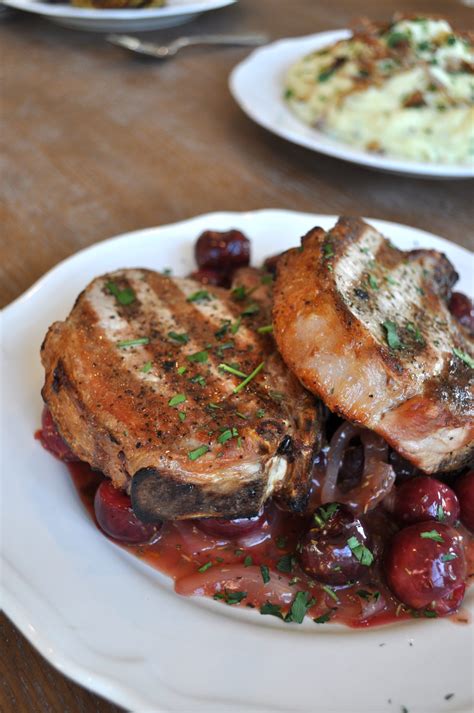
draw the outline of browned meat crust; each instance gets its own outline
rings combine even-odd
[[[68,319],[51,325],[41,351],[46,374],[43,396],[64,439],[78,456],[131,492],[133,507],[141,519],[205,517],[238,517],[254,515],[270,495],[277,494],[285,507],[297,510],[305,508],[309,488],[311,455],[314,444],[321,446],[321,415],[313,397],[304,390],[277,354],[271,333],[257,329],[270,324],[269,285],[260,285],[260,275],[253,275],[258,287],[252,295],[207,287],[203,294],[202,286],[192,280],[172,278],[147,270],[120,270],[96,279],[80,294]],[[263,362],[263,367],[244,389],[234,392],[244,379],[218,367],[224,363],[248,376]]]
[[[288,251],[279,261],[273,312],[276,340],[281,353],[290,368],[307,388],[322,398],[329,407],[344,417],[376,431],[405,457],[427,472],[457,469],[470,461],[474,447],[473,369],[467,364],[474,354],[472,340],[447,309],[445,298],[457,276],[446,257],[434,251],[418,250],[406,253],[395,248],[376,231],[359,219],[342,218],[330,233],[316,227],[303,238],[301,248]]]

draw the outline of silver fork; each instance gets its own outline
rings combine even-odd
[[[268,41],[268,37],[263,34],[254,34],[228,35],[220,34],[210,35],[199,35],[179,38],[165,45],[159,45],[155,43],[144,41],[138,38],[127,35],[123,35],[111,34],[106,36],[106,40],[111,43],[118,46],[137,53],[154,57],[160,59],[165,59],[175,55],[182,49],[194,45],[239,45],[256,46],[264,44]]]

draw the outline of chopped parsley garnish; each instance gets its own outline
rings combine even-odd
[[[258,418],[262,418],[265,414],[265,410],[263,409],[258,409],[256,412],[256,417]]]
[[[294,93],[292,89],[291,88],[287,88],[284,93],[284,98],[288,100],[289,99],[293,97]]]
[[[397,331],[397,327],[396,323],[390,320],[386,320],[381,325],[384,329],[386,333],[386,338],[388,346],[392,349],[402,349],[402,343],[398,335]]]
[[[183,422],[186,418],[186,412],[182,411],[178,411],[178,416],[181,422]]]
[[[153,365],[152,361],[147,361],[142,367],[140,370],[142,373],[147,373],[150,371],[151,371]]]
[[[368,601],[369,600],[373,598],[376,602],[380,597],[380,592],[378,591],[373,592],[361,589],[356,591],[356,594],[361,598]]]
[[[243,591],[233,591],[225,590],[225,594],[226,596],[225,601],[228,605],[232,605],[240,603],[243,599],[247,597],[247,592]]]
[[[273,325],[271,324],[269,325],[267,325],[257,328],[257,332],[261,334],[265,334],[273,332]]]
[[[441,555],[441,561],[444,563],[451,561],[457,558],[457,555],[454,553],[450,553],[452,552]]]
[[[287,536],[278,536],[276,540],[276,544],[279,549],[283,549],[286,547],[287,541]]]
[[[369,566],[373,563],[374,557],[371,551],[366,547],[354,536],[352,536],[347,540],[347,544],[356,558],[362,565]]]
[[[226,429],[221,433],[217,439],[218,443],[223,444],[229,440],[234,437],[238,437],[238,432],[236,428],[231,428],[233,429],[227,428],[229,429]]]
[[[322,624],[327,623],[330,619],[332,614],[332,610],[328,610],[328,611],[318,617],[312,620],[317,624]]]
[[[430,539],[440,543],[444,542],[443,538],[440,533],[433,529],[433,530],[429,531],[425,531],[420,533],[420,537],[424,539]]]
[[[327,585],[323,585],[322,588],[334,601],[339,602],[337,595],[332,588]]]
[[[393,278],[389,275],[388,274],[385,278],[388,283],[392,285],[398,285],[399,283]]]
[[[197,460],[199,458],[209,451],[210,450],[208,446],[206,445],[202,445],[197,448],[189,452],[188,453],[188,458],[193,461]]]
[[[173,407],[178,405],[186,401],[186,395],[181,393],[182,394],[177,394],[170,399],[168,403],[169,406]]]
[[[225,350],[232,349],[236,346],[235,345],[234,341],[229,341],[224,343],[223,343],[217,347],[216,352],[219,357],[222,357]]]
[[[187,367],[183,366],[182,366],[177,369],[178,374],[182,375],[187,371]]]
[[[237,369],[232,366],[225,363],[221,363],[218,368],[233,375],[237,376],[241,378],[246,378],[247,376],[245,373]]]
[[[314,515],[314,519],[317,525],[321,528],[332,516],[337,511],[339,507],[338,503],[331,503],[325,507],[326,506],[321,506],[315,511]]]
[[[191,302],[210,301],[212,298],[211,294],[206,290],[198,290],[187,297],[187,302]]]
[[[311,597],[309,593],[304,591],[298,591],[295,596],[291,605],[290,610],[285,619],[285,621],[301,624],[308,610],[316,603],[315,599]]]
[[[267,601],[267,602],[263,604],[260,608],[260,614],[265,615],[270,615],[275,616],[283,620],[283,617],[281,611],[281,606],[279,605],[273,604]]]
[[[329,80],[336,70],[336,66],[332,66],[327,69],[319,73],[317,77],[317,81],[320,82],[324,82],[328,80]]]
[[[219,410],[223,408],[223,407],[217,404],[210,402],[207,406],[208,409],[215,410]]]
[[[406,327],[408,331],[414,335],[415,341],[421,344],[422,344],[426,343],[419,329],[414,323],[410,322],[408,322]]]
[[[186,357],[188,361],[196,363],[202,363],[207,361],[208,359],[208,352],[205,350],[191,354]]]
[[[452,349],[452,350],[455,356],[456,356],[469,366],[469,367],[474,369],[474,359],[469,355],[465,352],[459,349],[455,348]]]
[[[263,275],[262,276],[260,282],[264,285],[268,285],[273,283],[273,276],[271,273],[267,273]]]
[[[426,608],[423,612],[423,616],[427,618],[437,618],[438,615],[437,614],[435,611],[427,609]]]
[[[393,48],[408,41],[408,36],[403,33],[394,31],[387,36],[386,40],[388,47]]]
[[[326,240],[323,244],[322,248],[323,252],[323,256],[325,260],[327,260],[331,259],[335,255],[332,242],[328,240]]]
[[[196,383],[203,387],[206,385],[206,381],[204,377],[201,375],[197,375],[188,380],[192,383]]]
[[[441,522],[442,522],[446,519],[446,515],[444,511],[443,507],[440,503],[437,508],[437,510],[436,519]]]
[[[215,332],[215,335],[217,339],[219,339],[225,336],[230,326],[231,322],[230,320],[224,320],[221,327]]]
[[[242,321],[242,317],[240,315],[235,322],[235,323],[232,324],[231,329],[232,334],[236,334],[238,331],[240,327]]]
[[[169,331],[171,332],[168,332],[168,337],[174,341],[181,344],[187,344],[189,340],[189,336],[187,334],[183,333],[180,334],[173,331]]]
[[[238,286],[237,286],[231,290],[231,295],[235,301],[243,301],[247,296],[247,289],[242,285]]]
[[[373,275],[369,273],[368,276],[368,283],[371,289],[377,290],[380,288],[376,279]]]
[[[121,290],[113,281],[108,281],[105,286],[109,293],[113,295],[120,304],[126,306],[132,303],[136,300],[136,296],[132,288],[128,287]]]
[[[292,571],[294,564],[294,557],[290,554],[284,554],[278,561],[276,567],[279,571],[285,573],[289,573]]]
[[[269,583],[270,579],[269,569],[267,565],[261,565],[260,568],[262,579],[264,584]]]
[[[251,374],[244,379],[238,386],[233,389],[234,394],[239,392],[253,380],[260,372],[264,367],[264,362],[261,362],[254,370]]]
[[[260,308],[258,304],[256,303],[251,303],[242,311],[241,315],[244,316],[250,316],[255,314],[259,312]]]
[[[197,569],[199,573],[203,573],[213,566],[213,562],[209,561]]]
[[[150,340],[148,337],[143,337],[141,338],[132,339],[126,340],[122,340],[117,342],[117,346],[120,348],[124,348],[128,347],[144,345],[148,344]]]
[[[251,555],[247,555],[244,559],[244,566],[247,567],[252,566],[253,564],[253,559]]]

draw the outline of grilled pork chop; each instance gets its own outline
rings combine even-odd
[[[271,285],[261,284],[261,275],[251,269],[244,274],[247,287],[239,286],[232,292],[218,288],[204,288],[193,280],[168,277],[146,269],[121,270],[95,279],[78,298],[67,320],[51,325],[41,350],[46,376],[43,395],[59,431],[74,453],[130,492],[135,513],[144,521],[201,517],[237,518],[255,515],[269,496],[276,493],[285,507],[298,511],[305,507],[308,496],[312,447],[320,448],[321,428],[318,406],[284,364],[275,347],[271,331]]]
[[[418,250],[406,252],[397,249],[376,230],[359,219],[342,218],[330,232],[316,227],[303,238],[301,248],[288,251],[278,260],[278,274],[275,287],[273,315],[276,341],[283,358],[305,387],[322,398],[330,409],[350,420],[374,430],[406,458],[427,473],[457,469],[469,461],[474,449],[473,341],[447,309],[445,298],[457,276],[447,257],[434,251]]]

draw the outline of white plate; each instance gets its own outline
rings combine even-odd
[[[180,597],[174,593],[171,581],[101,535],[82,506],[64,465],[54,460],[32,436],[40,421],[43,373],[39,358],[40,344],[50,323],[67,315],[78,293],[95,275],[124,266],[172,267],[177,275],[191,270],[194,240],[203,229],[241,228],[252,240],[254,263],[259,264],[263,257],[299,243],[299,237],[316,224],[328,228],[336,222],[334,217],[273,210],[244,213],[218,213],[201,216],[181,223],[139,231],[100,243],[62,262],[4,311],[2,427],[4,455],[2,493],[3,561],[3,605],[8,616],[50,662],[71,678],[135,712],[259,713],[328,713],[399,713],[403,704],[412,713],[469,713],[472,693],[472,628],[443,620],[415,620],[388,627],[357,631],[337,625],[316,626],[311,620],[297,627],[248,610],[238,611],[208,599]],[[378,220],[370,221],[403,248],[432,247],[445,251],[461,273],[460,290],[470,288],[469,253],[462,248],[424,232]],[[468,599],[472,606],[474,589]]]
[[[474,165],[447,165],[412,161],[384,156],[362,150],[332,139],[320,131],[305,124],[294,115],[283,101],[284,81],[287,70],[295,62],[306,54],[352,35],[347,29],[320,33],[308,36],[280,40],[254,51],[242,62],[236,66],[230,76],[230,89],[236,101],[247,115],[266,129],[290,141],[318,152],[383,171],[406,174],[416,177],[435,178],[459,178],[474,177]]]
[[[147,31],[174,26],[186,23],[194,19],[201,13],[226,6],[234,3],[238,0],[168,0],[164,7],[136,9],[94,9],[74,7],[68,4],[58,4],[33,0],[3,0],[4,4],[14,8],[38,14],[56,23],[70,28],[101,32]]]

